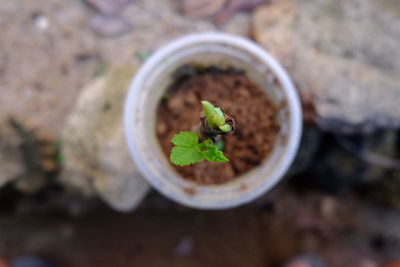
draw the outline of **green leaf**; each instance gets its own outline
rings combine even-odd
[[[210,147],[205,151],[203,151],[203,155],[206,160],[213,162],[229,162],[229,159],[225,157],[222,151],[218,150],[219,149],[215,146],[211,147]]]
[[[180,166],[185,166],[203,161],[205,159],[204,158],[203,154],[199,151],[197,146],[191,147],[192,148],[186,147],[175,146],[172,150],[170,155],[170,159],[173,164]]]
[[[200,148],[203,156],[206,160],[213,162],[229,162],[229,159],[224,156],[223,152],[219,150],[218,146],[214,145],[211,140],[211,139],[208,138],[200,144]]]
[[[200,150],[198,140],[198,136],[196,133],[188,132],[182,132],[175,135],[171,142],[176,145],[172,150],[170,155],[170,159],[173,164],[180,166],[185,166],[199,162],[203,161],[204,157]]]
[[[177,134],[173,137],[171,141],[174,145],[179,146],[187,147],[191,147],[198,144],[198,136],[196,133],[183,131]]]
[[[181,132],[175,135],[171,141],[175,146],[171,151],[170,158],[171,162],[176,165],[181,166],[185,166],[203,161],[205,159],[212,162],[227,162],[229,161],[219,149],[213,142],[209,137],[201,143],[198,143],[199,136],[195,133],[189,132]]]

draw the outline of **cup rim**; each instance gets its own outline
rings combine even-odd
[[[299,145],[302,128],[302,114],[299,97],[295,88],[288,74],[273,56],[254,42],[242,37],[230,34],[209,32],[205,33],[190,34],[173,41],[161,48],[147,60],[133,79],[127,95],[124,110],[124,128],[126,140],[128,144],[130,154],[142,174],[153,187],[166,196],[184,205],[196,208],[209,209],[219,209],[235,207],[251,201],[260,196],[279,182],[287,171],[295,157]],[[280,167],[278,172],[272,177],[267,178],[272,180],[256,188],[243,197],[238,197],[229,201],[217,201],[204,203],[194,198],[183,197],[173,193],[161,186],[159,182],[154,180],[153,175],[148,175],[149,169],[145,167],[145,163],[134,139],[134,128],[133,126],[134,116],[132,111],[134,107],[137,95],[141,85],[146,77],[159,62],[171,53],[199,42],[205,42],[210,43],[214,42],[231,45],[250,52],[258,57],[269,68],[279,81],[286,94],[288,106],[291,115],[290,122],[290,127],[291,131],[288,137],[287,147],[285,155],[280,162]]]

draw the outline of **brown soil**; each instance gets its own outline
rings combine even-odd
[[[200,123],[201,110],[200,100],[207,100],[222,108],[224,112],[236,119],[237,128],[233,135],[224,137],[225,143],[224,153],[231,161],[227,163],[216,163],[204,161],[194,165],[175,168],[187,179],[202,184],[219,184],[229,181],[259,165],[271,152],[279,127],[275,120],[276,108],[266,96],[262,90],[254,84],[242,73],[235,71],[225,71],[210,69],[178,80],[169,90],[166,98],[161,101],[158,111],[157,134],[163,149],[168,157],[172,148],[171,140],[173,136],[181,131],[190,131]]]

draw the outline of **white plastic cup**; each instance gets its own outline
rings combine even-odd
[[[170,199],[190,207],[204,209],[222,209],[235,207],[251,201],[271,189],[286,173],[296,154],[301,136],[302,122],[302,114],[298,95],[290,78],[287,73],[277,61],[266,51],[255,43],[245,38],[223,33],[201,33],[187,36],[174,41],[160,49],[148,59],[133,79],[126,100],[124,114],[125,133],[131,156],[141,173],[154,188]],[[280,127],[272,153],[259,166],[229,182],[217,185],[199,185],[184,179],[171,165],[168,158],[162,150],[156,135],[156,111],[161,98],[169,85],[173,83],[172,75],[180,66],[193,63],[204,66],[233,67],[244,71],[249,78],[264,90],[267,95],[279,108],[277,117]]]

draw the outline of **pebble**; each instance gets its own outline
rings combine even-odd
[[[122,17],[114,16],[97,15],[91,19],[89,23],[90,27],[95,34],[101,37],[114,37],[122,35],[127,33],[132,29],[132,25]]]
[[[225,0],[184,0],[180,1],[181,6],[180,7],[181,11],[186,15],[196,18],[202,18],[209,17],[216,14],[218,12],[224,7],[227,1]]]
[[[50,24],[48,18],[45,16],[41,14],[37,14],[33,17],[35,24],[36,28],[43,32],[47,30],[48,29]]]
[[[99,12],[103,14],[116,14],[120,12],[130,4],[134,2],[136,0],[86,0],[87,3],[93,7]]]

